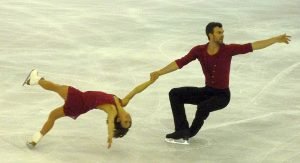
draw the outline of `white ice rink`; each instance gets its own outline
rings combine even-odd
[[[0,0],[0,143],[0,163],[7,163],[184,163],[300,163],[300,50],[299,46],[300,0],[247,0],[243,1],[237,0],[226,1],[222,0],[110,0]],[[225,109],[210,114],[199,134],[190,141],[190,146],[168,144],[163,141],[166,134],[174,130],[173,120],[168,98],[168,93],[171,88],[185,86],[204,86],[204,80],[199,62],[194,61],[182,69],[162,77],[142,93],[137,95],[126,108],[133,116],[133,125],[128,134],[123,139],[115,139],[111,149],[107,149],[106,113],[96,110],[91,111],[81,116],[75,121],[69,118],[63,118],[57,121],[52,131],[44,137],[35,150],[29,150],[25,145],[25,141],[41,128],[51,110],[64,103],[55,93],[45,91],[38,87],[21,87],[23,80],[32,68],[38,68],[41,75],[52,81],[77,87],[83,91],[92,90],[100,90],[123,97],[138,84],[149,79],[150,73],[185,55],[195,45],[206,43],[205,27],[209,21],[220,21],[225,31],[225,43],[246,43],[286,33],[292,36],[291,44],[277,44],[265,49],[234,57],[232,61],[230,86],[232,95],[231,102]],[[190,105],[185,105],[190,123],[197,107]]]

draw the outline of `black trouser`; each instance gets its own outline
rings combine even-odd
[[[205,119],[208,117],[210,112],[214,111],[219,110],[227,106],[230,100],[230,89],[216,89],[209,87],[198,88],[196,87],[182,87],[180,88],[173,88],[169,93],[169,97],[171,105],[174,121],[175,127],[175,131],[177,131],[189,129],[190,133],[190,137],[195,136],[201,128],[203,124]],[[188,123],[185,111],[184,104],[190,104],[197,105],[197,110],[193,121],[191,126],[189,128],[189,123]]]

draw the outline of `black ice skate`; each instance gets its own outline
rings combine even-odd
[[[165,141],[169,143],[182,144],[188,145],[190,143],[188,142],[189,136],[189,130],[182,130],[180,131],[175,131],[174,133],[168,134],[166,136]]]

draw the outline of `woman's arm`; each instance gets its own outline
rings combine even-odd
[[[143,83],[134,88],[134,89],[121,100],[123,106],[126,106],[133,97],[137,94],[141,92],[146,89],[149,85],[151,85],[154,81],[149,80],[149,81]]]
[[[120,102],[122,102],[118,100],[120,99],[116,96],[114,96],[114,100],[116,105],[117,113],[122,113],[118,115],[123,115],[121,114],[125,111],[124,110]]]
[[[108,119],[108,138],[107,142],[108,144],[108,148],[110,148],[112,143],[112,140],[114,132],[114,127],[115,129],[114,122],[116,115],[117,117],[117,112],[115,107],[113,105],[112,108],[107,111],[108,116],[107,121]]]

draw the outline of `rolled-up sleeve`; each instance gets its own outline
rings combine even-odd
[[[232,56],[240,54],[243,54],[248,53],[253,51],[253,49],[251,43],[246,43],[248,44],[231,44],[227,46],[230,48],[230,52]]]
[[[197,58],[197,47],[193,47],[195,48],[192,48],[188,54],[179,59],[175,60],[175,61],[177,65],[180,69],[184,66],[186,65]]]

